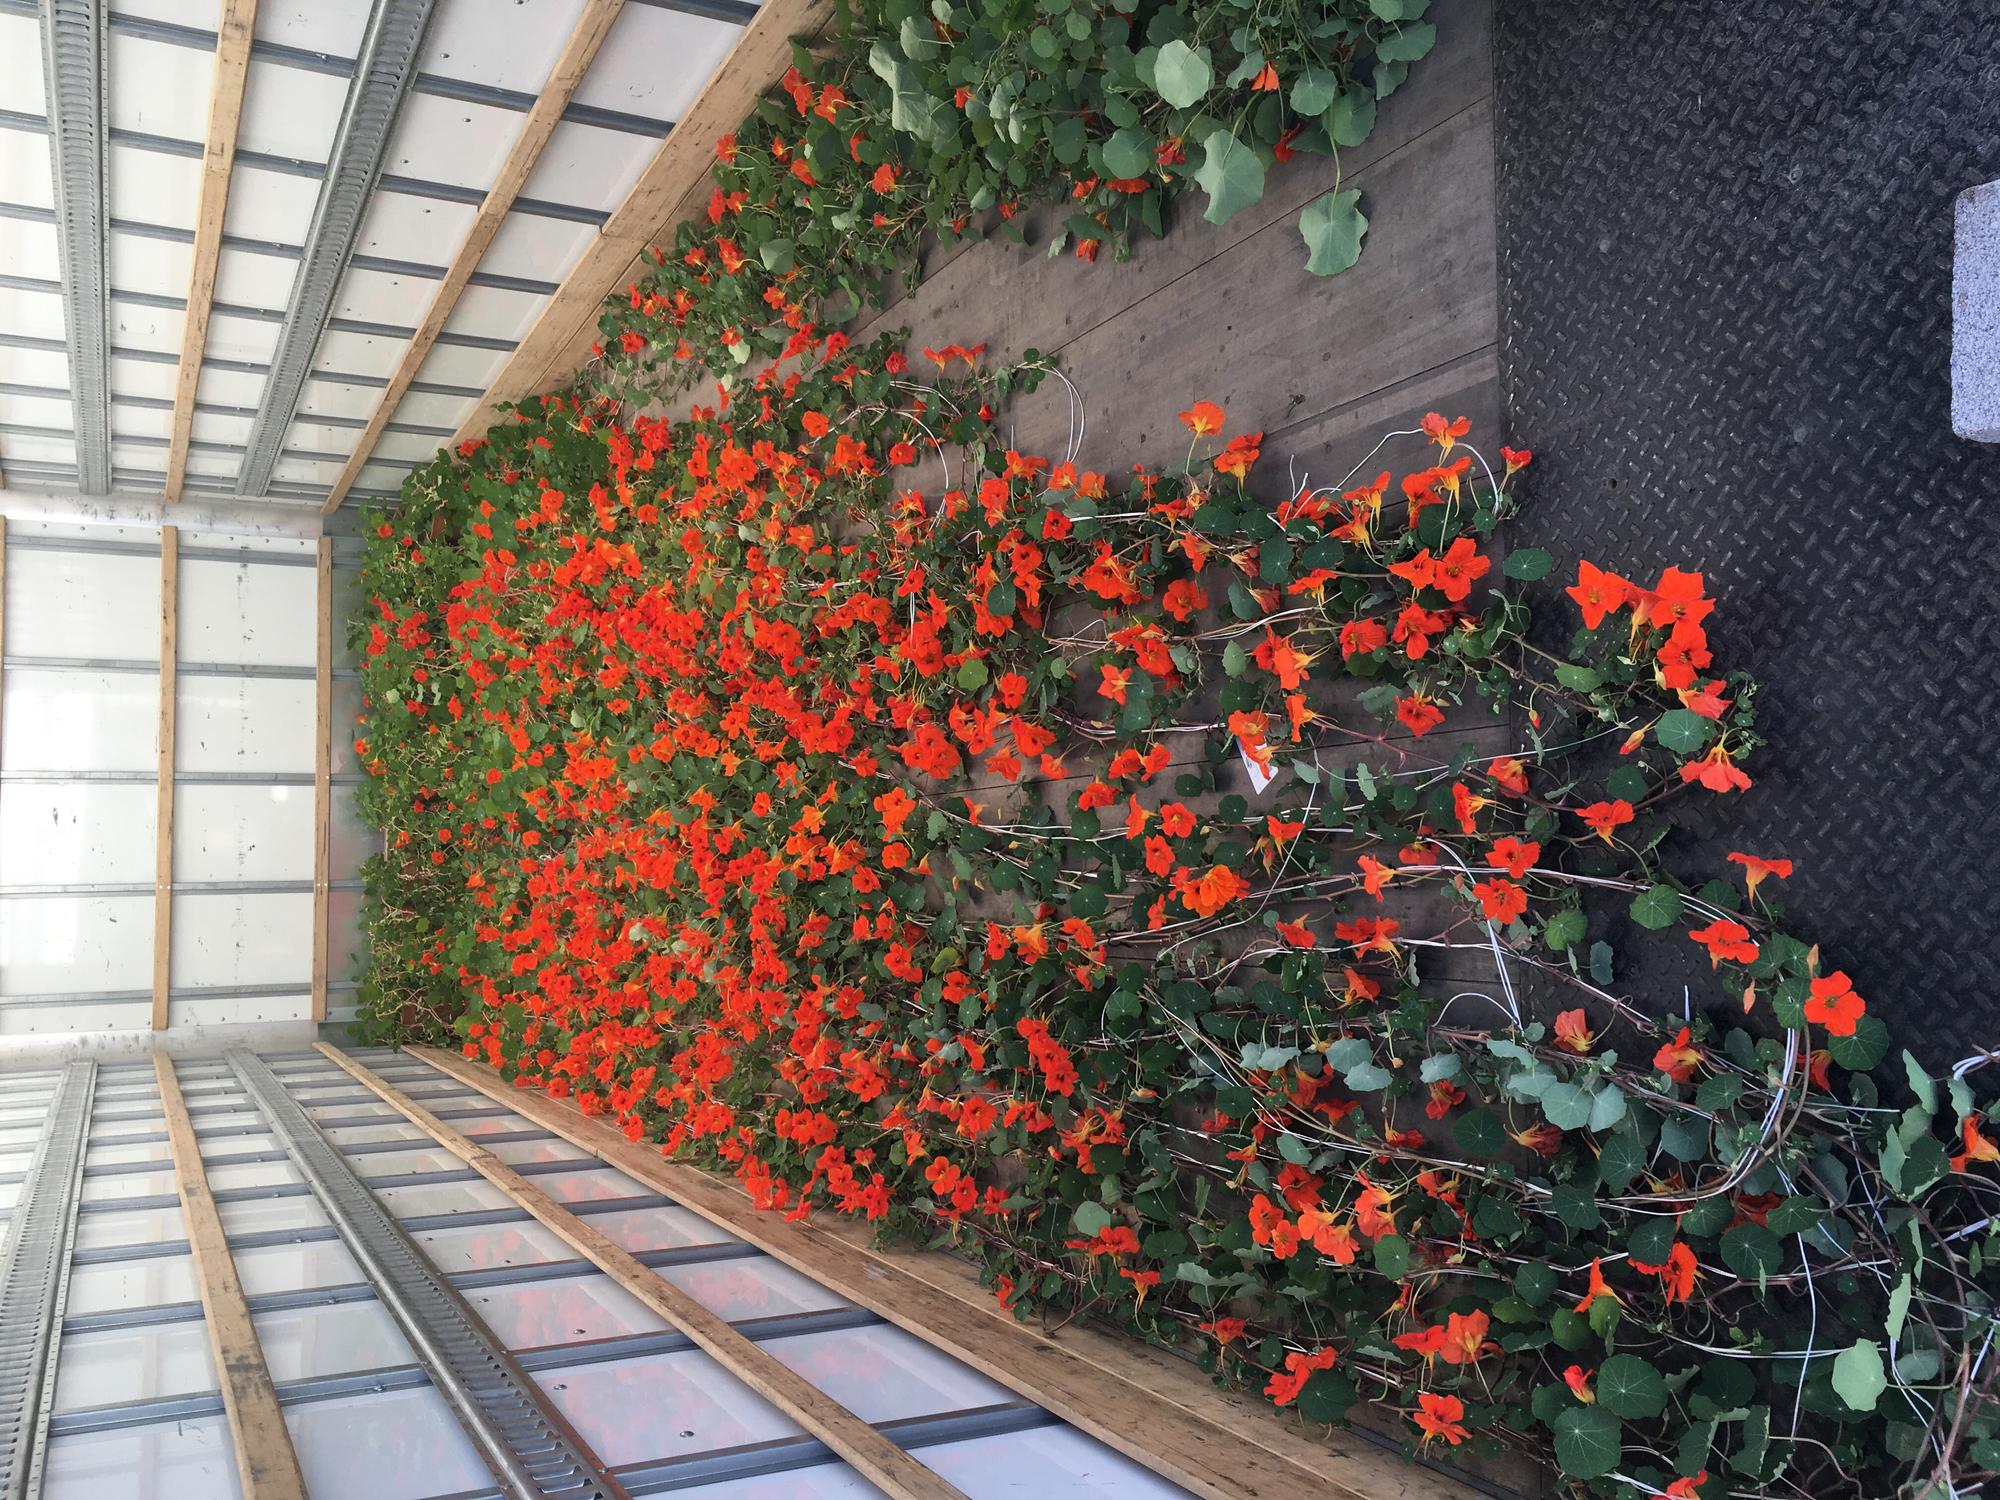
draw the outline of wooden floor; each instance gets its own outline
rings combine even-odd
[[[1476,442],[1498,446],[1497,305],[1489,0],[1439,0],[1437,48],[1382,107],[1374,134],[1341,159],[1339,185],[1360,188],[1369,230],[1359,264],[1335,278],[1308,275],[1298,209],[1336,186],[1335,165],[1324,157],[1301,156],[1272,171],[1264,199],[1220,227],[1200,219],[1201,195],[1184,199],[1180,221],[1162,241],[1140,241],[1130,262],[1087,265],[1046,254],[1048,209],[1026,215],[1031,244],[991,239],[937,258],[918,291],[861,325],[868,331],[907,325],[913,351],[927,344],[986,342],[995,357],[1052,351],[1084,397],[1086,434],[1078,462],[1114,476],[1135,461],[1172,462],[1186,445],[1174,415],[1200,398],[1221,403],[1233,430],[1266,431],[1262,484],[1274,493],[1289,488],[1288,464],[1324,480],[1342,475],[1385,432],[1432,408],[1472,417]],[[1042,453],[1063,448],[1070,423],[1068,397],[1054,381],[1015,406],[1017,446]]]

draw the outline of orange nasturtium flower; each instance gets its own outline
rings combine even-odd
[[[1739,852],[1729,852],[1726,857],[1728,861],[1743,865],[1745,873],[1746,893],[1753,895],[1760,882],[1768,876],[1775,876],[1781,879],[1788,879],[1793,873],[1793,862],[1788,859],[1769,860]]]
[[[1707,947],[1713,969],[1724,959],[1746,964],[1754,962],[1759,954],[1758,944],[1751,940],[1747,929],[1733,920],[1718,918],[1705,927],[1691,931],[1689,935],[1692,940]]]
[[[1586,628],[1592,630],[1599,628],[1606,614],[1624,607],[1630,600],[1634,591],[1632,585],[1620,576],[1597,568],[1587,561],[1579,560],[1578,582],[1565,591],[1580,605]]]
[[[1225,415],[1222,408],[1212,402],[1201,401],[1194,404],[1192,408],[1179,414],[1179,420],[1198,437],[1215,433],[1221,429]]]
[[[1565,1369],[1563,1379],[1576,1400],[1584,1404],[1594,1404],[1596,1397],[1590,1381],[1592,1371],[1587,1371],[1578,1365],[1572,1364]]]
[[[1972,1162],[1988,1163],[2000,1161],[2000,1146],[1983,1135],[1979,1128],[1979,1115],[1967,1114],[1961,1122],[1961,1136],[1965,1150],[1949,1158],[1952,1171],[1964,1173]]]
[[[1701,1062],[1703,1054],[1700,1048],[1692,1044],[1690,1027],[1683,1026],[1672,1041],[1661,1045],[1654,1055],[1654,1066],[1681,1084],[1691,1081],[1694,1068]]]
[[[1438,444],[1443,453],[1448,453],[1458,439],[1468,434],[1472,428],[1469,418],[1462,416],[1454,420],[1448,420],[1439,413],[1431,412],[1425,415],[1420,424],[1421,430],[1432,441]]]
[[[1613,842],[1613,830],[1633,820],[1634,811],[1631,805],[1622,799],[1597,801],[1578,810],[1578,815],[1607,846]]]
[[[1664,1262],[1654,1265],[1633,1259],[1628,1262],[1637,1272],[1660,1277],[1664,1300],[1669,1305],[1687,1300],[1699,1275],[1698,1266],[1692,1251],[1684,1241],[1676,1240]]]
[[[1588,1024],[1586,1014],[1581,1008],[1561,1012],[1556,1016],[1553,1031],[1556,1044],[1580,1055],[1588,1055],[1596,1037]]]
[[[1851,981],[1844,971],[1836,971],[1830,975],[1813,978],[1810,983],[1810,994],[1803,1007],[1804,1016],[1808,1021],[1824,1025],[1830,1034],[1836,1036],[1852,1036],[1866,1009],[1865,1001],[1853,990]]]
[[[1425,1434],[1425,1444],[1441,1438],[1453,1447],[1463,1443],[1470,1435],[1462,1423],[1465,1408],[1458,1397],[1424,1391],[1418,1393],[1419,1410],[1411,1414],[1413,1423]]]
[[[1575,1306],[1574,1311],[1580,1315],[1587,1315],[1599,1297],[1609,1298],[1613,1303],[1622,1306],[1622,1300],[1608,1284],[1602,1274],[1600,1260],[1594,1257],[1591,1264],[1589,1284],[1585,1294]]]

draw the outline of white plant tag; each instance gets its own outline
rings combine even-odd
[[[1279,773],[1275,770],[1266,771],[1239,741],[1239,751],[1249,776],[1254,795],[1261,795],[1276,778]]]

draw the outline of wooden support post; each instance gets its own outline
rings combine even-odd
[[[200,371],[202,366],[253,38],[257,0],[224,0],[217,24],[217,42],[199,202],[164,490],[167,503],[179,500],[182,489]]]
[[[877,1248],[867,1226],[827,1226],[758,1210],[734,1183],[700,1169],[665,1161],[651,1143],[632,1143],[607,1120],[590,1118],[536,1090],[511,1088],[492,1070],[436,1048],[404,1049],[667,1196],[687,1209],[994,1379],[1163,1477],[1210,1500],[1307,1494],[1350,1500],[1465,1500],[1466,1488],[1445,1474],[1413,1466],[1352,1434],[1304,1432],[1257,1397],[1219,1389],[1195,1366],[1123,1335],[1072,1324],[1054,1335],[1018,1323],[1001,1310],[973,1267],[948,1255]]]
[[[455,1156],[468,1164],[654,1312],[686,1336],[743,1383],[827,1445],[878,1488],[898,1500],[965,1500],[963,1493],[838,1402],[800,1376],[685,1291],[647,1267],[597,1229],[539,1191],[526,1178],[352,1058],[322,1042],[318,1049]]]
[[[154,1062],[191,1256],[237,1464],[243,1500],[307,1500],[307,1489],[205,1173],[205,1168],[170,1057],[155,1052]]]
[[[174,789],[177,689],[178,527],[165,524],[161,530],[159,713],[156,767],[156,861],[152,993],[152,1029],[166,1030],[170,1023],[170,968],[173,903]]]
[[[333,539],[323,535],[317,542],[317,627],[313,907],[313,947],[311,963],[311,1017],[316,1024],[326,1021],[328,1012],[327,994],[330,930],[330,842],[331,792]]]

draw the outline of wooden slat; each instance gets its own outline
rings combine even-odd
[[[964,1494],[833,1398],[804,1379],[689,1294],[644,1265],[600,1231],[542,1193],[519,1173],[346,1054],[321,1042],[319,1050],[503,1192],[754,1391],[832,1449],[871,1482],[897,1500],[965,1500]]]
[[[177,693],[178,527],[166,525],[161,528],[159,710],[156,767],[156,863],[152,989],[152,1027],[164,1031],[168,1026],[172,916],[173,910],[174,784]]]
[[[735,1185],[713,1174],[661,1159],[656,1146],[629,1142],[617,1128],[535,1090],[510,1088],[491,1070],[435,1048],[407,1050],[662,1193],[679,1204],[1010,1388],[1158,1474],[1202,1496],[1290,1499],[1300,1494],[1339,1496],[1349,1500],[1463,1500],[1467,1490],[1448,1476],[1411,1465],[1352,1434],[1310,1435],[1254,1399],[1217,1390],[1196,1367],[1149,1350],[1133,1340],[1072,1325],[1053,1335],[1017,1323],[1002,1312],[971,1271],[935,1254],[879,1250],[865,1244],[866,1235],[758,1211]]]
[[[624,0],[587,0],[563,50],[523,124],[493,186],[489,188],[467,236],[447,269],[424,317],[322,508],[325,514],[336,511],[370,457],[392,415],[415,378],[532,171],[624,4]]]
[[[243,1500],[306,1500],[307,1490],[205,1172],[205,1168],[172,1063],[164,1053],[154,1053],[154,1062],[189,1246],[211,1348],[233,1443]]]
[[[495,403],[517,401],[542,389],[545,373],[596,320],[600,304],[642,252],[681,219],[685,199],[708,176],[716,142],[735,127],[790,65],[791,39],[817,36],[832,13],[832,0],[767,0],[657,151],[637,182],[565,279],[562,286],[453,437],[453,445],[484,433],[493,420]]]
[[[330,834],[331,802],[333,539],[323,536],[317,541],[316,665],[313,941],[311,965],[311,1017],[316,1022],[326,1021],[328,1012],[327,992],[330,926]]]
[[[164,496],[169,503],[179,500],[182,490],[197,389],[204,354],[256,16],[257,0],[222,0],[190,281],[179,364]]]

